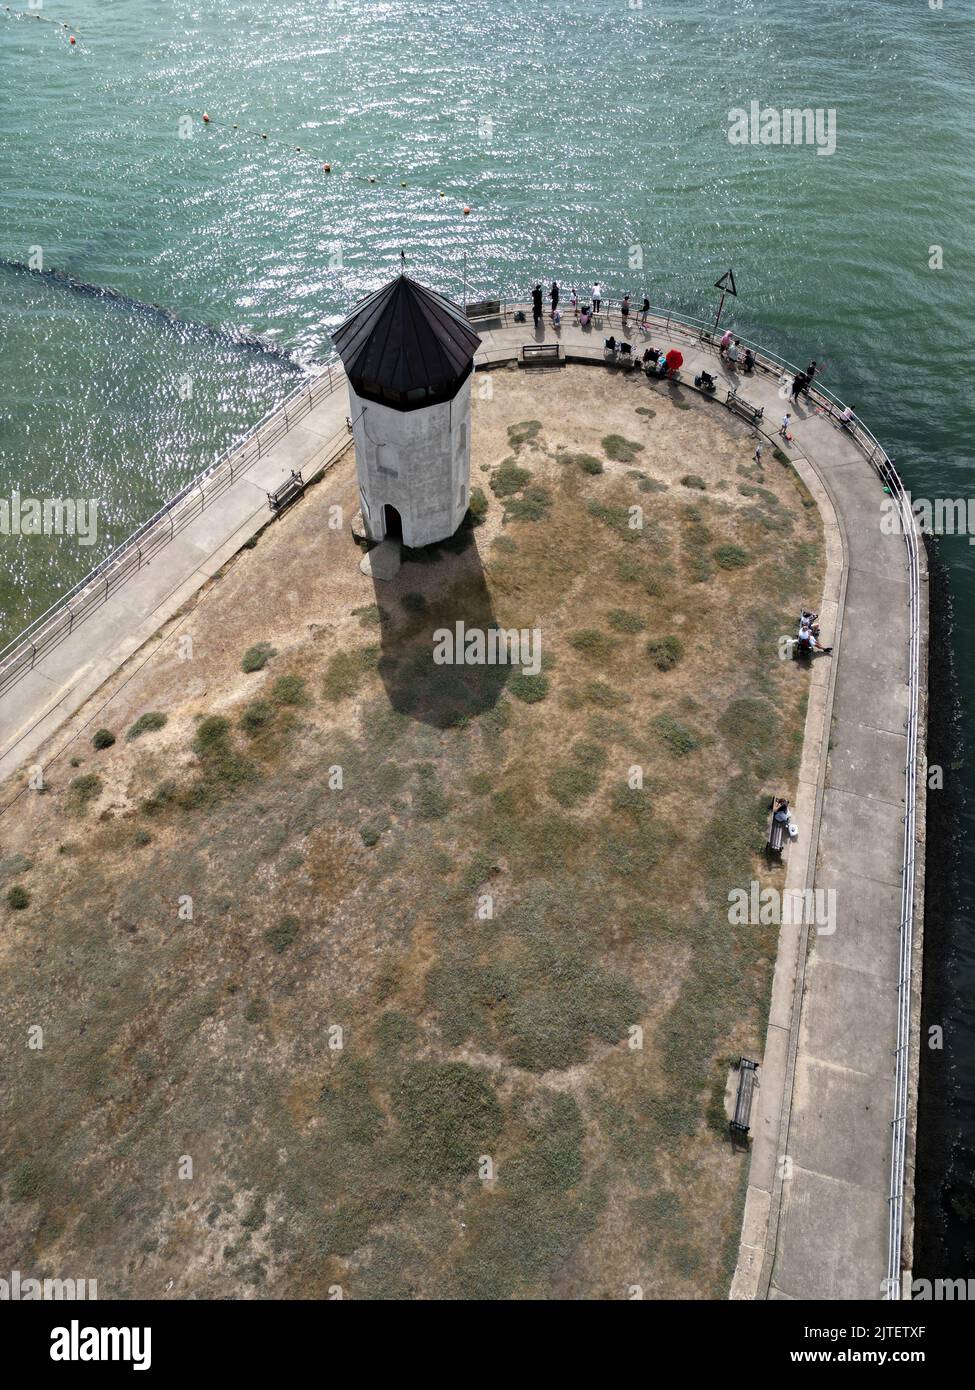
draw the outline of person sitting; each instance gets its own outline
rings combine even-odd
[[[714,392],[716,388],[715,381],[712,375],[706,371],[702,371],[699,376],[695,377],[694,382],[695,387],[706,392]]]
[[[617,343],[615,337],[612,335],[604,340],[604,350],[614,355],[616,354],[617,348]]]
[[[754,371],[755,363],[755,356],[750,348],[746,348],[742,365],[743,373],[750,373]]]
[[[854,428],[855,420],[855,414],[852,407],[847,406],[839,416],[840,423],[842,428],[852,433]]]
[[[657,361],[657,372],[660,377],[666,377],[668,370],[666,355],[661,352]]]
[[[582,306],[580,313],[580,327],[586,328],[590,325],[591,319],[591,310],[590,305],[587,304]]]

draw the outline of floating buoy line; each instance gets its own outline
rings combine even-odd
[[[13,19],[39,20],[58,29],[62,34],[66,31],[70,31],[68,39],[69,45],[75,46],[77,27],[66,22],[57,20],[42,14],[36,10],[17,10],[5,5],[2,10],[7,16]]]
[[[203,126],[238,133],[241,137],[277,147],[318,163],[325,174],[331,174],[336,167],[336,161],[328,159],[304,146],[284,137],[279,133],[271,133],[236,122],[229,122],[215,118],[205,109],[201,117]],[[370,185],[379,185],[379,180],[376,175],[362,175],[346,170],[343,177]],[[465,217],[472,215],[470,205],[462,204],[462,210]],[[399,187],[405,189],[411,186],[407,180],[399,180]],[[447,195],[440,190],[437,197],[446,202]]]

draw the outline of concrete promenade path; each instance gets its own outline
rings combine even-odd
[[[836,890],[836,929],[831,935],[806,927],[782,927],[767,1037],[752,1117],[753,1141],[742,1240],[732,1298],[881,1299],[886,1271],[894,1083],[910,623],[907,554],[903,537],[881,533],[882,483],[854,442],[811,402],[792,408],[792,445],[776,437],[785,404],[776,374],[731,375],[693,331],[652,318],[648,334],[632,323],[627,335],[639,355],[647,343],[684,352],[684,390],[702,366],[716,375],[721,402],[729,386],[766,411],[761,429],[788,454],[823,514],[827,548],[826,592],[819,605],[824,637],[835,653],[812,662],[804,753],[792,804],[801,835],[788,852],[787,887]],[[347,396],[342,383],[114,595],[0,699],[0,777],[29,762],[62,723],[269,520],[265,493],[298,467],[308,480],[343,452]],[[558,341],[570,360],[602,362],[604,336],[620,332],[618,315],[585,332],[568,320],[536,330],[496,319],[475,325],[483,338],[477,367],[512,361],[525,343]],[[49,758],[60,752],[54,739],[44,753]]]

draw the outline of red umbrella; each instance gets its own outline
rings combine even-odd
[[[681,367],[684,359],[681,352],[677,349],[671,348],[666,355],[666,362],[669,371],[674,371]]]

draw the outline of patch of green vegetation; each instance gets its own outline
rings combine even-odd
[[[654,418],[657,412],[651,408],[643,406],[638,406],[636,409],[636,413],[647,418]]]
[[[7,903],[10,908],[14,910],[25,910],[29,905],[31,900],[29,891],[22,885],[16,884],[9,889],[7,895]]]
[[[247,1022],[256,1024],[265,1021],[269,1016],[270,1011],[266,1002],[259,997],[254,997],[246,1005],[243,1012],[243,1017]]]
[[[375,669],[379,656],[379,649],[376,645],[350,650],[343,650],[334,654],[329,661],[323,681],[323,693],[328,700],[336,702],[349,698],[357,692],[367,673]]]
[[[185,790],[177,794],[178,803],[187,808],[197,808],[210,805],[227,795],[234,793],[257,775],[254,765],[242,756],[231,739],[229,720],[223,716],[208,716],[199,723],[194,736],[193,749],[201,763],[201,775]]]
[[[639,633],[645,629],[645,624],[639,616],[623,609],[613,609],[609,615],[609,624],[617,631],[623,633]]]
[[[481,488],[476,486],[471,489],[466,519],[471,526],[480,526],[486,518],[489,507],[488,499]]]
[[[290,915],[282,918],[278,925],[265,931],[264,938],[274,952],[281,954],[292,944],[296,937],[300,926],[299,918]]]
[[[522,497],[511,497],[506,501],[504,519],[535,521],[542,519],[551,503],[552,498],[549,489],[539,485],[534,485],[525,489]]]
[[[686,474],[680,480],[681,485],[687,488],[706,491],[706,483],[699,475],[693,474]]]
[[[513,554],[517,552],[518,548],[518,544],[512,537],[505,535],[499,535],[493,539],[492,546],[500,552],[504,554]]]
[[[773,447],[773,457],[780,463],[786,465],[791,466],[792,462],[791,458],[777,445]]]
[[[413,805],[417,815],[422,820],[433,820],[445,818],[449,809],[449,801],[436,779],[435,770],[428,765],[422,765],[417,769],[419,784],[413,795]]]
[[[645,476],[640,479],[638,486],[640,492],[653,494],[660,493],[669,490],[669,485],[650,476]]]
[[[632,697],[627,693],[614,688],[604,681],[597,680],[590,683],[584,688],[583,697],[587,702],[602,708],[617,708],[631,702]]]
[[[668,635],[664,637],[650,640],[647,645],[647,652],[657,669],[664,671],[670,671],[680,661],[684,653],[683,645],[680,639],[675,635]]]
[[[174,779],[164,779],[150,796],[142,799],[141,808],[144,813],[150,815],[157,814],[178,800],[178,785]]]
[[[73,814],[84,814],[88,804],[100,795],[103,785],[101,778],[96,773],[88,773],[73,779],[68,786],[67,799],[69,811]]]
[[[267,642],[260,642],[250,647],[243,655],[241,663],[242,670],[246,673],[252,673],[262,670],[277,653],[271,644]]]
[[[276,711],[272,704],[264,700],[258,700],[247,705],[241,714],[240,721],[241,728],[249,735],[254,736],[263,731],[273,720]]]
[[[389,615],[387,610],[377,603],[373,603],[352,609],[352,615],[358,617],[361,625],[365,627],[378,625],[388,620]]]
[[[758,780],[767,780],[776,769],[779,755],[781,722],[773,705],[766,699],[755,697],[743,697],[733,701],[723,710],[718,722],[718,729],[732,754],[748,772]]]
[[[103,728],[99,728],[95,733],[92,739],[93,747],[97,750],[104,750],[114,745],[116,741],[116,736],[110,730]]]
[[[590,475],[602,474],[604,470],[602,461],[593,455],[584,452],[576,453],[565,450],[560,450],[557,455],[557,462],[566,466],[579,468],[583,472]]]
[[[711,533],[705,524],[699,506],[687,506],[683,512],[682,544],[684,561],[692,583],[706,583],[714,576],[709,551],[712,539]]]
[[[652,726],[674,757],[684,757],[702,746],[702,740],[700,735],[672,715],[665,713],[655,717],[652,722]]]
[[[612,434],[602,438],[602,446],[605,453],[610,459],[626,463],[633,462],[637,455],[644,450],[644,446],[617,434]]]
[[[584,798],[593,794],[598,788],[600,779],[596,772],[584,766],[576,765],[566,765],[556,769],[550,777],[548,785],[550,793],[562,806],[571,807]]]
[[[526,443],[535,442],[542,428],[541,422],[537,420],[529,420],[508,426],[507,432],[510,446],[516,450],[520,448]]]
[[[549,680],[543,673],[531,674],[518,671],[508,681],[508,689],[512,695],[526,703],[537,703],[543,700],[549,691]]]
[[[364,846],[373,847],[379,842],[384,832],[389,828],[390,822],[389,818],[385,813],[379,812],[360,827],[359,833]]]
[[[44,1169],[32,1158],[25,1158],[14,1170],[11,1178],[10,1191],[10,1198],[14,1201],[30,1200],[40,1195],[45,1183]]]
[[[279,677],[274,681],[269,694],[269,698],[274,705],[297,706],[307,703],[307,686],[304,678],[295,674],[287,674]]]
[[[590,516],[600,521],[630,541],[636,541],[639,537],[638,528],[630,525],[632,514],[631,509],[621,506],[611,506],[593,500],[588,503],[587,510]]]
[[[616,640],[595,629],[582,629],[573,634],[570,640],[572,647],[589,662],[604,664],[610,660],[617,646]]]
[[[402,595],[401,602],[405,610],[410,613],[416,615],[420,615],[426,613],[428,608],[427,600],[423,594],[416,592],[408,592]]]
[[[522,490],[531,482],[532,476],[530,471],[520,467],[512,461],[506,460],[497,469],[489,480],[491,489],[498,498],[508,497]]]
[[[127,733],[126,737],[129,742],[138,738],[144,733],[161,729],[167,724],[167,716],[163,713],[156,711],[150,711],[143,714],[132,724]]]
[[[481,796],[489,794],[492,788],[492,784],[490,776],[485,772],[475,772],[469,777],[467,782],[468,788],[473,795]]]
[[[750,555],[741,547],[732,543],[726,543],[716,548],[713,553],[713,557],[720,567],[726,569],[740,568],[748,565],[751,559]]]
[[[403,1164],[414,1180],[434,1184],[448,1178],[476,1177],[480,1155],[495,1151],[503,1120],[503,1113],[493,1088],[483,1071],[463,1063],[414,1062],[407,1066],[392,1089],[393,1111],[403,1137]]]

